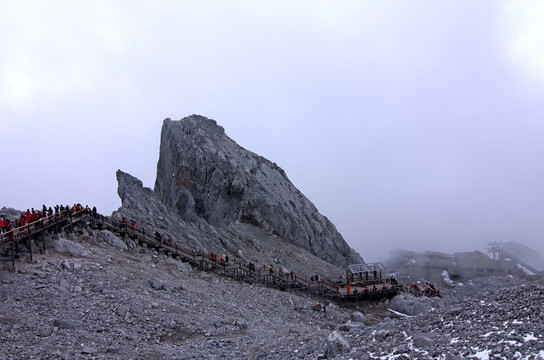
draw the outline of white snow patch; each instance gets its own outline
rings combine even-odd
[[[518,320],[514,320],[513,319],[512,324],[516,325],[520,325],[524,323],[523,322]]]
[[[451,285],[452,285],[455,283],[450,279],[449,272],[446,270],[445,269],[442,273],[442,275],[444,279],[445,282]]]
[[[401,313],[391,309],[387,309],[391,312],[397,315],[407,317],[413,317],[413,316]]]
[[[538,340],[534,335],[534,333],[529,333],[531,334],[526,334],[524,337],[524,342],[530,341],[533,340]]]
[[[482,350],[477,352],[473,355],[472,356],[478,359],[485,360],[489,360],[489,353],[492,351],[485,349],[487,350]]]
[[[380,359],[385,360],[391,360],[389,359],[393,360],[405,355],[402,354],[389,354],[391,355],[381,356]]]

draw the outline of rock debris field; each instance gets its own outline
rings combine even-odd
[[[56,248],[45,255],[36,254],[31,264],[26,253],[16,264],[17,272],[9,272],[6,262],[0,272],[0,359],[326,359],[544,359],[544,292],[542,280],[520,283],[516,282],[505,288],[496,288],[458,299],[429,299],[403,294],[388,302],[369,303],[358,309],[329,305],[326,313],[312,309],[319,299],[305,294],[281,291],[256,284],[242,283],[228,277],[191,269],[188,265],[149,250],[145,253],[121,249],[123,245],[113,246],[97,237],[88,235],[73,239],[56,239],[49,245]]]

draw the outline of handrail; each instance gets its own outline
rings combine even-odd
[[[79,220],[82,215],[85,214],[85,209],[73,213],[69,210],[64,210],[62,212],[43,217],[32,222],[26,223],[24,225],[14,228],[7,232],[0,234],[0,244],[6,243],[10,241],[14,241],[39,232],[54,225],[56,225],[67,219],[73,220],[74,219]]]
[[[226,273],[232,270],[234,275],[237,269],[243,269],[249,275],[264,282],[270,283],[271,276],[274,284],[288,283],[292,286],[302,286],[308,290],[317,288],[322,293],[329,291],[337,294],[337,296],[342,296],[338,291],[338,284],[320,275],[319,280],[312,280],[304,275],[287,272],[280,274],[279,270],[262,267],[251,267],[249,262],[242,259],[236,259],[232,262],[223,266],[217,261],[212,261],[208,255],[186,247],[176,241],[170,242],[164,238],[157,239],[154,232],[137,225],[133,225],[126,223],[122,225],[111,218],[95,212],[87,212],[86,208],[73,212],[68,209],[61,212],[43,217],[35,221],[13,229],[9,232],[0,234],[0,244],[17,241],[66,222],[70,225],[82,220],[84,215],[88,215],[91,219],[109,227],[114,231],[125,232],[130,236],[134,236],[155,247],[159,247],[185,258],[196,266],[201,266],[205,263],[207,268],[211,269],[222,270]]]
[[[509,258],[523,267],[537,275],[542,274],[543,274],[543,270],[538,270],[531,265],[522,260],[512,253],[507,250],[501,249],[502,254],[506,255],[504,256],[508,258]]]
[[[155,237],[153,233],[146,229],[137,225],[124,224],[124,228],[121,228],[121,225],[110,218],[97,214],[99,220],[120,231],[124,231],[131,235],[142,236],[146,242],[169,250],[177,253],[189,259],[192,258],[195,262],[199,256],[198,261],[203,261],[211,265],[218,265],[221,267],[218,263],[214,262],[206,255],[185,247],[177,242],[170,243],[163,239],[159,242]],[[280,280],[289,281],[291,276],[290,273],[285,273],[280,276],[276,269],[271,271],[265,268],[263,272],[259,269],[251,270],[247,261],[240,259],[236,268],[240,268],[250,272],[255,276],[259,277],[272,275]],[[331,280],[321,277],[320,281],[312,281],[303,275],[295,274],[292,281],[302,284],[308,287],[317,286],[321,286],[331,291],[336,291],[336,286]],[[223,267],[226,271],[227,266]],[[230,266],[229,270],[234,268]]]

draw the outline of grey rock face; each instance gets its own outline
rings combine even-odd
[[[333,358],[338,355],[349,352],[351,348],[347,340],[341,335],[336,330],[329,334],[327,341],[326,358]]]
[[[97,240],[106,242],[110,245],[123,250],[127,250],[128,249],[125,243],[116,236],[111,232],[107,230],[102,230],[98,232],[97,236]]]
[[[67,329],[71,330],[75,330],[76,326],[74,321],[70,319],[55,319],[53,325],[59,328]]]
[[[274,163],[241,147],[226,135],[224,129],[213,120],[197,115],[193,115],[177,121],[166,119],[163,123],[161,137],[160,154],[154,191],[165,205],[175,209],[182,219],[192,222],[202,219],[212,226],[219,228],[238,223],[249,224],[266,232],[277,235],[291,243],[308,250],[317,256],[340,265],[362,262],[362,258],[347,244],[331,222],[317,211],[315,207],[291,182],[283,170]]]
[[[359,329],[364,327],[365,326],[363,322],[356,322],[348,321],[347,323],[343,324],[338,327],[338,330],[347,332],[353,329]]]
[[[301,274],[312,275],[316,272],[340,277],[346,271],[337,265],[325,261],[304,249],[289,243],[279,237],[263,231],[251,225],[239,223],[232,224],[227,227],[218,228],[211,225],[201,218],[197,217],[192,223],[182,219],[175,210],[165,205],[151,189],[144,187],[141,181],[131,175],[118,170],[117,174],[118,184],[118,192],[122,202],[122,207],[112,214],[112,219],[117,222],[123,215],[129,221],[134,219],[137,227],[143,227],[149,231],[158,231],[163,234],[169,234],[174,240],[184,247],[205,253],[227,254],[231,257],[238,256],[255,261],[261,260],[264,264],[275,263],[283,258],[283,266],[289,270]],[[125,239],[129,244],[131,239]]]
[[[351,315],[351,319],[353,322],[357,322],[364,323],[365,319],[365,318],[364,314],[358,311],[356,311]]]
[[[51,248],[56,251],[62,253],[66,253],[76,257],[85,257],[90,255],[90,251],[76,242],[67,239],[61,238],[56,239],[49,239],[46,244],[46,248]]]
[[[429,347],[433,344],[433,340],[426,336],[420,336],[415,338],[414,337],[413,343],[414,341],[414,345],[420,348],[425,348]]]
[[[432,307],[431,299],[424,297],[416,297],[411,294],[402,294],[394,297],[391,301],[389,307],[391,309],[407,315],[416,315],[430,311]]]

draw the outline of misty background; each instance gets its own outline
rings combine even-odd
[[[78,202],[95,207],[106,216],[120,206],[115,172],[118,168],[142,180],[145,186],[154,188],[162,120],[200,114],[216,120],[239,145],[271,160],[284,169],[292,182],[333,222],[349,244],[368,261],[382,261],[392,249],[452,251],[486,250],[487,242],[517,240],[544,253],[544,159],[544,3],[537,1],[457,1],[453,2],[301,1],[47,1],[3,0],[0,6],[0,124],[1,164],[0,179],[0,205],[20,209]]]

